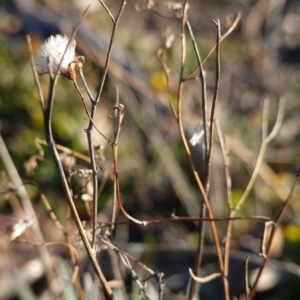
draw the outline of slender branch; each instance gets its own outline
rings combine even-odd
[[[268,261],[269,257],[270,250],[275,236],[276,230],[279,230],[278,229],[283,217],[283,215],[287,207],[290,203],[293,197],[296,188],[300,183],[300,167],[299,167],[297,172],[295,181],[288,196],[281,209],[277,217],[275,224],[272,229],[271,232],[269,240],[267,249],[266,250],[266,254],[263,261],[256,278],[251,289],[248,299],[251,300],[253,299],[256,293],[258,283],[264,269]]]
[[[193,45],[196,54],[198,65],[199,75],[201,82],[202,104],[202,109],[203,123],[204,133],[205,169],[205,180],[206,194],[209,192],[210,160],[212,145],[212,136],[215,111],[216,103],[218,95],[220,79],[220,26],[219,21],[213,21],[217,27],[217,31],[216,68],[216,83],[215,90],[211,112],[210,127],[210,135],[208,135],[207,111],[206,82],[205,73],[195,38],[193,32],[192,27],[187,19],[187,26],[189,30]],[[199,227],[199,236],[197,253],[197,257],[194,268],[194,272],[197,273],[202,261],[204,237],[204,224],[200,222]],[[192,299],[195,292],[196,286],[196,282],[197,281],[193,280],[190,288],[189,295],[189,299]],[[226,299],[229,299],[229,292],[228,281],[225,276],[223,278],[224,287],[225,291]],[[206,209],[204,202],[201,202],[200,216],[204,217]],[[221,255],[220,258],[222,260]]]
[[[94,148],[92,138],[92,133],[93,127],[97,128],[96,127],[93,121],[98,103],[100,102],[100,98],[102,93],[105,81],[107,76],[109,64],[111,59],[112,52],[112,48],[116,32],[121,16],[126,4],[126,0],[123,0],[118,13],[118,14],[115,20],[109,10],[101,0],[100,2],[104,7],[108,13],[111,17],[114,23],[107,55],[103,73],[98,92],[96,98],[92,102],[91,112],[89,115],[90,121],[87,129],[86,130],[87,137],[90,157],[93,174],[92,176],[93,190],[93,233],[92,244],[95,245],[96,241],[96,226],[97,222],[98,202],[98,190],[97,167],[95,157]],[[111,144],[108,139],[107,140],[109,144]]]
[[[100,131],[94,121],[92,116],[89,111],[83,95],[81,91],[75,78],[73,79],[72,80],[73,84],[77,91],[80,96],[82,102],[85,109],[85,111],[90,121],[90,122],[99,134],[106,140],[108,144],[110,144],[112,143],[106,135]],[[85,130],[88,131],[88,129]]]
[[[207,164],[208,176],[210,173],[210,165],[212,148],[213,134],[213,130],[215,119],[215,113],[218,96],[220,83],[220,44],[221,28],[219,19],[216,21],[211,21],[216,25],[217,29],[216,48],[216,72],[214,96],[213,96],[211,112],[209,130],[210,128],[209,136],[208,151],[207,160],[208,158]]]
[[[224,137],[223,137],[220,126],[219,126],[218,122],[216,122],[216,126],[219,137],[220,144],[222,151],[224,160],[225,170],[226,181],[227,191],[227,200],[229,212],[228,214],[229,216],[233,208],[233,206],[231,198],[231,178],[229,168],[229,161],[227,149],[225,145]],[[224,277],[228,279],[229,273],[229,266],[230,248],[232,233],[233,221],[232,219],[228,220],[228,221],[225,240],[226,241],[224,251]],[[226,287],[225,292],[229,294],[228,280],[226,283]],[[230,297],[230,295],[226,295],[226,297]]]
[[[201,92],[202,100],[201,98],[202,112],[203,123],[204,133],[204,140],[205,162],[205,185],[209,183],[208,176],[208,136],[207,131],[208,133],[207,127],[208,129],[207,116],[207,111],[206,80],[206,74],[204,70],[199,51],[196,42],[193,32],[192,28],[188,20],[187,19],[186,23],[189,30],[193,45],[196,55],[199,68],[199,75],[201,83]]]
[[[245,278],[245,294],[246,300],[250,299],[249,298],[249,274],[248,269],[250,256],[247,256],[245,260],[245,276],[244,274]]]
[[[238,13],[235,19],[232,24],[225,33],[221,36],[220,41],[221,42],[228,36],[230,35],[237,26],[241,18],[242,14],[243,13],[239,12]],[[199,70],[199,65],[198,67],[194,69],[191,73],[185,80],[189,80],[194,79],[194,77],[197,73]],[[207,55],[204,59],[202,63],[204,64],[215,50],[217,46],[217,44],[215,44]]]
[[[201,83],[201,90],[202,100],[201,104],[202,108],[203,128],[204,134],[204,173],[205,175],[204,180],[206,188],[206,194],[208,193],[209,185],[208,162],[208,151],[207,118],[207,109],[206,86],[206,81],[205,74],[202,63],[199,50],[194,36],[192,28],[188,20],[187,21],[187,25],[191,38],[195,53],[196,53],[197,62],[199,67],[199,72]],[[197,274],[202,262],[203,255],[204,241],[205,223],[199,221],[199,225],[198,231],[199,235],[198,239],[197,252],[194,268],[194,273]],[[192,279],[189,291],[189,300],[193,299],[195,294],[197,281],[192,277]],[[206,211],[205,202],[202,200],[200,203],[200,217],[205,217]]]
[[[276,121],[272,131],[271,132],[262,142],[261,146],[255,166],[249,182],[243,194],[235,208],[235,212],[236,211],[240,210],[241,207],[248,196],[251,190],[258,175],[263,159],[267,146],[274,137],[275,137],[279,130],[281,126],[283,119],[285,107],[286,97],[284,97],[284,96],[280,98],[278,112]],[[268,121],[264,117],[263,124]],[[265,129],[268,125],[262,125]]]
[[[102,0],[98,0],[99,2],[103,7],[106,11],[112,20],[114,24],[115,22],[116,24],[116,21],[114,17],[108,8]]]
[[[118,143],[117,141],[120,130],[122,118],[122,115],[118,114],[117,110],[114,110],[114,136],[113,149],[117,154],[118,152]],[[114,180],[113,193],[113,200],[112,215],[111,220],[112,224],[116,223],[115,222],[117,217],[118,208],[117,191],[117,189],[118,189],[116,180]],[[119,91],[117,87],[116,88],[116,100],[115,107],[119,107]],[[114,227],[114,226],[115,225],[112,225],[112,231]],[[120,116],[120,117],[117,116],[121,115]]]
[[[262,130],[263,132],[263,139],[256,163],[250,179],[248,184],[243,194],[235,208],[230,211],[229,216],[230,219],[235,216],[237,212],[238,212],[248,196],[251,190],[258,175],[260,168],[262,164],[264,155],[268,144],[271,140],[277,133],[282,123],[284,113],[285,101],[285,97],[281,97],[279,104],[279,107],[275,124],[273,129],[269,135],[266,134],[268,119],[267,121],[268,110],[268,106],[265,106]],[[229,256],[231,240],[232,228],[233,224],[231,219],[227,225],[227,229],[225,243],[225,253],[224,258],[225,266],[224,275],[228,277],[229,269]]]
[[[74,202],[72,196],[71,192],[69,189],[68,183],[64,172],[62,164],[60,160],[59,155],[55,147],[55,143],[53,139],[52,129],[51,125],[51,121],[53,101],[50,100],[54,98],[53,94],[55,88],[53,79],[50,79],[50,83],[49,100],[46,108],[44,114],[44,119],[45,133],[47,144],[53,160],[60,176],[61,181],[66,194],[69,205],[77,227],[82,240],[87,251],[90,259],[97,275],[104,286],[111,299],[114,299],[113,293],[104,276],[100,269],[93,250],[90,245],[89,241],[85,233],[85,231],[81,222]]]
[[[44,119],[44,125],[45,135],[49,150],[58,172],[64,189],[67,197],[68,203],[75,220],[76,225],[78,229],[83,242],[93,266],[95,271],[97,275],[104,287],[110,298],[111,299],[115,299],[111,289],[98,265],[94,251],[91,247],[82,224],[79,217],[75,204],[72,197],[72,194],[69,188],[67,179],[64,172],[62,164],[60,160],[59,155],[56,149],[54,140],[53,139],[52,127],[51,123],[56,84],[58,79],[59,71],[57,71],[54,77],[50,77],[50,81],[48,97],[47,105],[43,111]],[[74,39],[76,33],[83,19],[87,12],[87,8],[78,24],[75,28],[70,38],[63,55],[59,66],[57,70],[60,70],[60,66],[62,62],[67,49],[72,39]]]
[[[216,122],[216,127],[218,134],[220,145],[222,151],[224,162],[225,172],[226,180],[227,200],[229,210],[230,212],[233,208],[232,200],[231,198],[232,182],[230,172],[230,164],[229,159],[228,148],[226,144],[226,142],[220,126],[218,122]]]
[[[117,118],[118,120],[115,135],[114,140],[111,145],[113,154],[113,158],[114,178],[115,182],[114,185],[116,189],[116,198],[119,206],[122,212],[128,219],[137,224],[142,225],[146,225],[145,221],[141,221],[136,219],[128,214],[124,208],[121,202],[120,187],[119,183],[118,166],[117,145],[120,132],[122,119],[123,117],[122,113],[124,106],[120,104],[116,106],[113,106],[117,113]],[[113,212],[113,216],[115,219],[115,212]]]
[[[210,203],[208,199],[206,191],[202,183],[198,173],[195,168],[193,161],[191,157],[191,153],[188,144],[184,131],[182,119],[182,108],[181,110],[182,105],[183,81],[183,74],[185,62],[186,50],[185,30],[185,26],[187,22],[187,1],[185,1],[183,7],[181,27],[181,60],[180,79],[178,87],[177,98],[178,103],[177,106],[177,112],[179,129],[180,133],[185,149],[190,165],[192,172],[194,176],[199,189],[200,190],[204,200],[204,202],[207,208],[209,218],[213,219],[213,214]],[[219,239],[215,222],[211,221],[210,223],[211,225],[213,236],[216,248],[217,255],[221,272],[223,272],[224,266]],[[190,293],[189,297],[191,298],[194,292],[190,289]],[[205,86],[205,84],[202,85]]]
[[[33,74],[35,83],[37,87],[38,91],[39,98],[42,110],[44,110],[45,105],[44,100],[44,99],[41,87],[39,80],[37,71],[36,70],[36,66],[35,66],[33,53],[31,39],[30,35],[26,35],[26,39],[28,51],[29,51],[31,67]]]
[[[104,84],[107,76],[109,63],[111,58],[112,52],[112,47],[114,40],[116,32],[120,19],[121,16],[126,4],[126,0],[123,0],[117,16],[114,22],[114,24],[112,32],[109,46],[103,73],[100,85],[95,102],[98,103],[100,100],[101,95],[103,90]]]
[[[84,85],[84,87],[88,95],[91,102],[92,104],[94,100],[90,90],[86,81],[83,73],[82,68],[79,68],[79,73],[82,81]]]

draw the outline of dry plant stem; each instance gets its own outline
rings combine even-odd
[[[46,197],[43,193],[40,193],[40,196],[45,207],[50,217],[53,221],[57,228],[65,235],[66,235],[66,231],[65,230],[59,221],[54,213],[54,212],[51,207]]]
[[[100,102],[100,98],[102,93],[105,81],[107,76],[108,68],[111,57],[113,44],[115,35],[119,22],[121,16],[126,4],[126,0],[123,0],[118,13],[116,19],[114,19],[106,6],[105,6],[101,0],[100,2],[104,7],[111,17],[114,24],[112,32],[104,69],[100,84],[100,87],[97,94],[96,99],[92,103],[91,112],[89,116],[90,120],[88,127],[86,131],[88,141],[89,151],[93,173],[92,177],[93,187],[93,232],[92,243],[94,247],[96,240],[96,227],[97,223],[98,201],[98,189],[97,168],[95,158],[94,148],[92,138],[92,131],[94,126],[95,126],[93,121],[98,103]]]
[[[260,167],[262,163],[267,146],[270,142],[277,134],[281,126],[283,119],[285,107],[286,98],[285,97],[281,97],[279,101],[279,106],[276,121],[272,131],[271,132],[267,137],[266,134],[266,130],[268,122],[267,118],[264,118],[263,123],[263,134],[264,138],[262,142],[261,146],[255,166],[249,182],[241,198],[235,208],[235,211],[239,211],[239,210],[248,196],[251,190],[258,175]],[[268,114],[267,111],[266,114]]]
[[[97,223],[98,201],[98,176],[97,178],[98,169],[96,165],[94,147],[92,139],[92,129],[94,124],[93,119],[96,108],[96,104],[94,101],[90,91],[86,82],[81,68],[79,68],[79,72],[85,88],[89,96],[92,105],[91,114],[89,112],[83,96],[75,78],[73,79],[73,83],[80,96],[86,112],[89,118],[89,124],[88,129],[85,130],[87,137],[91,167],[92,169],[92,181],[93,187],[92,204],[93,202],[92,208],[92,212],[91,214],[89,206],[87,210],[90,217],[92,217],[92,225],[93,229],[92,242],[93,249],[96,245],[96,229]],[[103,137],[107,139],[98,129],[97,130]]]
[[[92,131],[93,125],[89,125],[88,129],[84,130],[86,131],[88,143],[90,160],[91,164],[92,172],[92,178],[93,190],[92,201],[93,205],[92,210],[92,225],[93,229],[92,234],[92,248],[96,247],[96,228],[97,224],[98,204],[98,175],[97,177],[98,170],[95,159],[94,144],[93,146],[92,135]],[[92,114],[91,118],[93,118],[94,117],[93,108],[92,109]],[[91,120],[89,124],[92,124]],[[96,106],[92,106],[95,107],[96,109]]]
[[[105,64],[103,74],[101,79],[101,83],[99,88],[95,102],[98,103],[100,100],[106,78],[108,71],[109,64],[111,57],[112,51],[112,47],[114,40],[115,35],[120,19],[120,18],[125,7],[127,1],[125,0],[123,0],[117,16],[115,20],[112,18],[114,24],[111,36],[111,38]],[[102,0],[101,3],[103,6]]]
[[[60,177],[68,202],[70,208],[73,216],[81,238],[88,253],[90,259],[97,275],[111,299],[114,299],[113,293],[102,272],[100,268],[96,259],[95,253],[90,244],[80,219],[68,185],[67,179],[64,172],[62,164],[60,160],[59,155],[55,147],[55,143],[53,139],[51,120],[55,90],[55,86],[58,78],[52,79],[50,77],[50,84],[48,101],[47,106],[44,111],[44,120],[45,134],[48,147]]]
[[[113,251],[108,251],[108,254],[110,258],[112,271],[114,280],[120,281],[121,282],[119,287],[118,288],[119,294],[120,292],[123,296],[123,299],[121,300],[129,300],[126,290],[125,285],[125,283],[122,277],[121,270],[119,262],[117,253],[116,253]]]
[[[207,120],[207,105],[206,84],[206,76],[201,59],[200,55],[191,26],[188,20],[186,20],[186,23],[189,30],[197,60],[199,67],[199,75],[201,83],[201,95],[202,99],[201,100],[203,124],[204,132],[204,143],[205,159],[204,157],[205,165],[205,183],[206,189],[208,192],[209,179],[208,181],[209,177],[208,170],[209,172],[208,163],[209,163],[208,154],[209,149],[208,148],[208,136],[207,131],[208,133],[207,127],[208,129]],[[181,74],[181,78],[183,78],[183,74]]]
[[[68,185],[67,179],[64,172],[62,164],[60,160],[59,155],[55,147],[55,143],[53,139],[52,127],[51,123],[53,107],[55,93],[55,89],[58,78],[58,73],[57,71],[54,77],[50,77],[50,82],[47,105],[43,111],[44,121],[44,126],[46,141],[54,163],[56,167],[60,177],[68,202],[70,208],[76,224],[78,230],[94,269],[97,276],[100,280],[104,287],[110,299],[115,299],[111,289],[104,276],[97,262],[94,250],[92,249],[80,219]],[[88,9],[86,9],[80,21],[74,30],[70,38],[69,42],[63,55],[60,63],[58,69],[59,70],[63,59],[70,42],[74,37],[83,19],[86,14]]]
[[[204,157],[205,179],[206,194],[208,194],[209,185],[208,162],[209,164],[208,155],[208,147],[207,124],[207,110],[206,87],[206,83],[205,74],[202,63],[200,55],[195,39],[192,28],[188,20],[186,22],[192,41],[194,49],[196,55],[199,68],[199,74],[201,82],[201,90],[202,100],[201,104],[202,108],[203,126],[204,130],[204,149],[205,153]],[[205,223],[199,221],[199,225],[198,231],[199,235],[197,249],[197,253],[194,268],[194,273],[197,274],[202,262],[203,255],[204,239]],[[189,300],[193,299],[196,289],[196,284],[197,286],[196,280],[192,277],[191,283],[189,291]],[[205,217],[206,213],[206,208],[203,199],[200,204],[200,217]]]
[[[217,102],[219,90],[220,82],[220,46],[221,28],[219,19],[216,21],[211,21],[216,25],[217,29],[216,48],[216,70],[215,87],[214,94],[212,102],[211,114],[210,119],[209,134],[208,153],[207,157],[208,161],[207,163],[207,167],[208,177],[210,173],[210,165],[212,148],[213,134],[213,129],[215,121],[215,113]]]
[[[255,166],[252,174],[248,184],[243,194],[235,208],[230,211],[229,216],[229,220],[227,226],[225,245],[224,258],[224,275],[228,277],[229,271],[229,259],[231,239],[233,222],[231,218],[235,217],[236,214],[240,209],[250,192],[258,175],[261,164],[262,164],[264,155],[268,144],[275,136],[280,128],[283,119],[285,103],[285,99],[286,98],[282,97],[279,103],[279,107],[276,122],[273,129],[269,135],[266,133],[268,121],[266,115],[268,115],[268,103],[265,107],[263,117],[263,140],[261,146]]]
[[[245,216],[228,218],[228,217],[221,218],[199,217],[189,217],[191,216],[184,217],[174,216],[170,218],[156,219],[154,219],[147,221],[145,225],[168,222],[177,222],[188,221],[192,222],[201,221],[209,222],[211,221],[218,222],[222,222],[230,220],[234,221],[243,220],[255,220],[265,222],[271,221],[272,220],[268,217],[255,215],[256,216]]]
[[[190,276],[192,277],[194,281],[201,283],[207,283],[219,277],[223,276],[223,274],[221,273],[214,273],[204,277],[198,277],[194,275],[191,269],[189,269]]]
[[[78,152],[72,150],[66,147],[59,144],[55,144],[56,149],[60,150],[64,152],[82,160],[88,163],[90,163],[90,159],[89,157]],[[113,175],[104,168],[100,166],[100,170],[105,174],[105,177],[111,179],[109,180],[113,180]],[[46,141],[45,141],[38,138],[36,139],[37,143],[44,145],[47,145]]]
[[[84,75],[82,71],[82,68],[79,68],[79,73],[82,81],[84,85],[84,87],[88,95],[91,102],[92,104],[94,100],[93,101],[93,97],[86,81]]]
[[[128,219],[137,224],[142,225],[146,225],[147,223],[148,222],[138,220],[129,215],[125,210],[121,202],[120,188],[119,184],[118,165],[117,145],[120,132],[122,119],[123,117],[122,113],[124,106],[120,104],[116,106],[114,106],[114,109],[117,113],[117,121],[118,119],[115,135],[114,140],[111,144],[113,156],[114,179],[115,182],[114,185],[116,189],[116,197],[118,205],[122,212]]]
[[[300,166],[297,171],[296,178],[290,192],[279,213],[274,226],[272,229],[269,240],[267,249],[266,250],[266,256],[264,259],[256,278],[251,289],[249,296],[249,300],[253,299],[256,293],[257,287],[258,282],[267,263],[269,258],[269,254],[272,243],[277,229],[278,229],[283,217],[283,215],[286,209],[290,203],[293,197],[294,192],[296,188],[300,183]]]
[[[112,223],[111,230],[115,229],[114,228],[114,224],[116,220],[118,211],[117,189],[117,184],[116,180],[114,180],[113,191],[113,205],[112,210],[111,225]],[[120,120],[119,120],[117,111],[115,109],[114,114],[114,131],[115,139],[118,133],[119,135],[120,130],[121,122],[122,115],[120,115]],[[115,107],[118,107],[119,105],[119,91],[117,87],[116,88],[116,100]],[[115,152],[118,153],[118,146],[117,142],[116,142],[114,148]],[[118,140],[118,136],[117,139],[117,141]]]
[[[162,285],[163,283],[162,279],[163,275],[163,273],[156,273],[145,265],[139,261],[137,260],[129,254],[124,251],[121,250],[117,247],[111,242],[109,242],[104,239],[102,239],[102,243],[104,244],[110,249],[114,250],[119,256],[121,261],[124,265],[125,267],[129,269],[132,275],[132,277],[136,282],[139,287],[143,292],[148,299],[152,299],[146,290],[145,284],[142,284],[142,280],[139,279],[131,264],[130,260],[134,261],[136,263],[143,268],[146,272],[150,273],[149,277],[143,280],[146,284],[146,281],[150,278],[154,277],[158,277],[159,279],[159,284]],[[159,286],[159,289],[162,290],[162,286]],[[158,298],[161,299],[163,298]]]
[[[242,15],[239,11],[235,19],[229,29],[221,36],[220,41],[221,42],[228,36],[230,35],[232,31],[236,28],[240,20]],[[202,62],[203,66],[205,63],[211,55],[215,50],[217,46],[217,44],[215,44],[207,55]],[[199,70],[199,65],[198,67],[184,80],[189,80],[194,79],[195,74],[196,75]]]
[[[216,121],[216,126],[218,133],[221,147],[224,159],[225,171],[226,180],[227,192],[227,200],[229,212],[228,214],[230,217],[231,211],[232,213],[233,207],[231,197],[231,178],[229,168],[229,162],[227,150],[225,146],[225,142],[219,125]],[[228,279],[229,273],[229,263],[230,249],[231,235],[233,223],[233,219],[228,219],[225,244],[224,253],[224,277]],[[226,280],[226,292],[230,293],[229,292],[228,280]]]
[[[112,20],[114,24],[116,22],[114,17],[108,8],[102,0],[98,0],[100,4],[101,4],[108,14]]]
[[[163,278],[164,274],[162,273],[158,275],[159,279],[159,291],[158,289],[159,296],[159,300],[163,300],[163,291],[164,293],[165,281],[164,283]]]
[[[128,253],[120,249],[116,246],[114,244],[111,240],[111,243],[104,239],[102,239],[102,241],[108,248],[113,250],[117,252],[117,253],[121,253],[124,257],[125,256],[140,266],[153,277],[154,276],[159,274],[155,272],[144,264],[142,263],[138,260],[132,256]],[[162,274],[161,272],[160,274]]]
[[[196,55],[199,67],[199,74],[201,82],[202,102],[202,111],[204,132],[205,154],[205,182],[206,194],[208,194],[209,188],[210,164],[210,160],[212,145],[212,136],[215,112],[216,103],[218,95],[220,78],[220,25],[219,20],[213,21],[217,27],[217,34],[216,65],[216,83],[212,107],[211,111],[210,130],[210,135],[207,134],[208,130],[207,119],[207,109],[206,88],[206,84],[205,73],[198,48],[195,40],[191,25],[187,19],[187,24],[190,34]],[[198,243],[197,256],[195,264],[194,269],[196,275],[201,265],[203,253],[204,235],[204,223],[199,223],[199,238]],[[193,277],[189,293],[189,299],[193,298],[196,288],[196,282]],[[223,281],[226,299],[229,299],[229,291],[228,280],[223,276]],[[204,217],[206,212],[205,204],[202,200],[200,212],[200,217]],[[222,257],[219,258],[222,260]]]
[[[247,256],[245,262],[245,297],[246,299],[244,300],[248,300],[249,298],[249,277],[248,273],[249,275],[248,269],[250,256]]]
[[[70,226],[71,214],[70,208],[71,207],[67,206],[66,226],[66,242],[70,245],[72,245],[71,238]],[[76,286],[79,299],[79,300],[83,299],[83,296],[81,284],[79,276],[77,276],[76,279]],[[74,268],[79,266],[76,263],[78,260],[75,255],[73,251],[69,250],[69,254],[72,265],[73,263]],[[77,256],[77,251],[76,254]]]
[[[123,264],[126,268],[130,270],[132,279],[134,280],[140,289],[144,294],[146,298],[146,299],[153,300],[154,300],[147,291],[146,288],[146,282],[143,284],[141,280],[138,277],[128,258],[120,252],[118,252],[120,259],[123,263]]]
[[[30,199],[28,194],[18,173],[8,151],[4,142],[0,133],[0,156],[10,177],[14,184],[18,188],[17,193],[20,199],[22,205],[24,217],[33,217],[33,222],[31,226],[31,229],[35,238],[41,245],[38,249],[41,260],[45,268],[45,272],[48,283],[48,286],[52,295],[52,296],[56,297],[56,294],[54,290],[52,290],[52,282],[55,277],[53,267],[52,269],[53,263],[49,253],[47,249],[44,245],[45,241],[40,228],[37,218]]]
[[[182,40],[181,45],[182,49],[180,77],[180,82],[179,82],[177,98],[178,103],[177,108],[178,123],[181,136],[190,165],[197,184],[202,195],[207,209],[209,218],[213,219],[214,218],[212,210],[207,195],[206,191],[196,170],[194,164],[192,160],[190,150],[186,138],[184,131],[182,120],[182,111],[181,107],[182,105],[183,79],[183,74],[185,62],[186,50],[185,31],[186,17],[187,1],[185,1],[183,7],[182,25],[181,32],[181,38]],[[220,244],[217,231],[216,225],[214,221],[210,221],[211,226],[216,249],[217,255],[221,272],[223,272],[224,266],[223,261]],[[198,271],[197,269],[196,275]]]
[[[227,197],[227,201],[229,210],[230,212],[233,208],[232,200],[231,198],[232,182],[230,172],[230,168],[228,148],[226,145],[226,141],[224,140],[224,136],[222,133],[221,127],[220,126],[218,122],[216,120],[216,127],[218,134],[221,148],[223,156],[224,162],[225,171],[226,183]]]
[[[44,103],[44,99],[42,91],[38,77],[37,70],[36,72],[36,67],[34,61],[33,52],[32,48],[31,37],[28,35],[26,35],[26,39],[27,47],[29,52],[31,67],[33,71],[34,80],[37,87],[38,91],[39,98],[42,110],[44,110],[45,105]]]
[[[216,49],[216,68],[215,89],[212,104],[210,120],[209,144],[208,148],[208,152],[207,173],[209,179],[210,173],[210,167],[212,148],[213,134],[213,130],[215,122],[215,113],[217,102],[219,90],[220,82],[220,50],[221,34],[221,30],[220,21],[213,21],[217,28]],[[224,274],[223,281],[224,287],[225,299],[230,299],[230,294],[228,276],[228,262],[225,261],[225,254],[224,257]],[[230,195],[230,190],[229,186],[231,183],[229,172],[229,166],[226,171],[227,184],[227,188],[228,198]],[[227,167],[228,165],[228,161],[226,162],[226,157],[225,157],[225,169],[227,163]],[[228,253],[228,259],[229,257],[229,251]]]
[[[92,224],[93,228],[92,241],[92,246],[95,247],[96,241],[96,229],[97,223],[98,201],[98,179],[97,175],[98,171],[98,168],[96,164],[95,157],[94,147],[92,139],[92,129],[95,128],[100,134],[110,145],[111,143],[108,138],[98,129],[93,120],[95,114],[97,102],[93,101],[92,100],[92,104],[91,113],[89,113],[84,97],[79,87],[75,78],[72,79],[73,83],[80,96],[86,112],[89,118],[89,126],[85,131],[87,135],[88,144],[89,150],[92,173],[92,178],[93,190],[92,201],[93,205],[92,212]]]

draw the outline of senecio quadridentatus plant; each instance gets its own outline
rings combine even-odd
[[[73,81],[76,77],[75,67],[77,67],[80,71],[86,59],[82,56],[76,56],[75,54],[76,42],[74,38],[70,40],[68,36],[59,34],[54,36],[50,36],[42,45],[39,50],[39,57],[36,65],[38,74],[40,75],[49,74],[52,76],[57,73],[62,76],[67,78]]]

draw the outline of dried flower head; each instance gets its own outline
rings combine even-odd
[[[72,40],[69,44],[69,38],[65,35],[56,35],[54,36],[50,36],[42,45],[39,50],[39,58],[37,62],[37,71],[39,75],[48,74],[52,71],[54,74],[58,72],[61,75],[69,79],[73,79],[74,74],[71,73],[75,70],[71,66],[72,63],[77,61],[75,54],[76,41]],[[59,71],[58,69],[61,59],[62,61]],[[50,71],[49,67],[52,69]]]

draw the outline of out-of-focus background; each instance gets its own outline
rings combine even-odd
[[[211,21],[219,18],[223,34],[230,27],[239,12],[242,18],[237,27],[221,44],[221,81],[216,116],[228,145],[232,186],[232,200],[235,205],[245,189],[252,173],[262,141],[262,120],[264,103],[269,100],[268,131],[273,130],[280,99],[285,99],[285,111],[281,129],[269,145],[257,180],[239,215],[260,215],[276,218],[294,182],[299,163],[300,127],[299,73],[300,59],[300,2],[295,0],[223,1],[189,1],[189,19],[203,60],[216,42],[216,27]],[[124,117],[118,146],[119,156],[119,174],[122,200],[127,211],[137,219],[148,220],[169,217],[173,214],[180,216],[198,216],[201,197],[190,170],[180,138],[177,124],[170,111],[166,81],[162,67],[157,58],[157,51],[165,45],[166,37],[175,37],[172,46],[166,52],[166,63],[169,69],[171,97],[175,104],[179,75],[181,49],[180,40],[180,22],[170,1],[131,1],[127,3],[116,35],[112,60],[96,117],[96,125],[109,137],[113,136],[114,121],[111,117],[111,111],[119,92],[120,103],[124,104]],[[80,18],[89,1],[10,0],[1,2],[0,14],[0,132],[17,169],[29,194],[47,241],[56,241],[64,239],[50,218],[41,199],[41,192],[45,195],[58,219],[65,225],[67,217],[66,202],[59,178],[47,148],[44,144],[43,118],[30,64],[25,35],[30,33],[35,58],[39,47],[50,35],[61,33],[69,34]],[[166,275],[166,299],[179,299],[186,291],[189,279],[188,268],[194,265],[198,231],[195,222],[170,222],[146,227],[124,224],[116,227],[115,240],[120,248],[130,253],[148,266]],[[267,285],[262,281],[255,299],[298,299],[300,278],[300,225],[299,188],[297,188],[283,219],[268,268],[270,275],[265,272]],[[76,36],[78,55],[85,55],[86,61],[83,71],[94,96],[99,86],[112,29],[111,19],[99,2],[94,0]],[[71,82],[61,77],[57,85],[53,117],[54,138],[56,143],[84,155],[88,154],[85,130],[88,122],[82,103]],[[255,220],[234,222],[231,259],[230,284],[232,295],[237,297],[244,293],[243,273],[245,256],[250,255],[250,277],[261,262],[259,255],[263,225]],[[0,244],[0,284],[6,282],[8,266],[15,271],[24,270],[24,266],[37,255],[34,246],[22,243],[22,239]],[[210,201],[217,217],[226,217],[228,212],[223,154],[216,139],[213,150]],[[187,134],[190,138],[201,124],[201,86],[198,79],[186,82],[183,93],[183,118]],[[0,229],[4,236],[8,232],[7,224],[19,216],[15,215],[18,201],[6,169],[0,158]],[[104,171],[99,176],[99,183],[107,180],[99,198],[99,222],[110,220],[113,184]],[[77,178],[73,180],[72,185],[77,207],[82,219],[88,220],[85,200],[88,193],[88,182]],[[210,229],[207,225],[203,263],[208,273],[218,269]],[[209,108],[212,99],[215,85],[215,53],[205,63]],[[223,299],[220,282],[213,281],[198,288],[202,299]],[[101,168],[111,174],[113,162],[109,145],[94,131],[94,143],[102,146],[105,161],[101,162]],[[197,66],[197,61],[190,38],[187,33],[187,56],[184,74],[189,75]],[[192,149],[197,171],[203,172],[201,144]],[[6,287],[6,293],[0,299],[22,299],[15,286]],[[54,247],[51,251],[61,263],[66,256],[66,249]],[[38,297],[42,297],[42,278],[33,282],[31,287]],[[127,290],[134,300],[139,293],[128,275]],[[117,14],[121,1],[105,1],[113,15]],[[40,79],[45,98],[48,90],[49,78],[43,75]],[[226,222],[219,222],[218,229],[220,240],[225,236]],[[75,164],[88,168],[88,163],[78,158]],[[118,221],[127,221],[120,213]],[[111,277],[107,266],[106,277]]]

